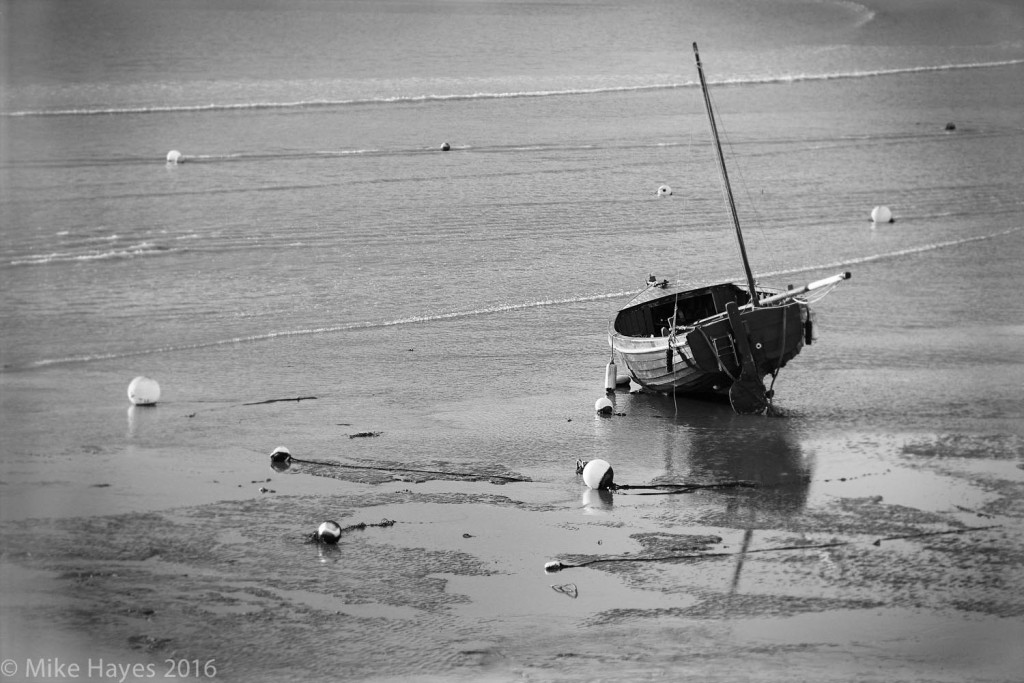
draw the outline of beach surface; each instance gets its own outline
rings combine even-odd
[[[1018,682],[1024,665],[1024,304],[1020,266],[1024,251],[1024,11],[1018,2],[651,2],[298,2],[39,1],[1,4],[5,67],[0,70],[0,644],[0,675],[8,681],[200,679],[234,681],[699,681]],[[735,416],[729,406],[618,388],[612,416],[595,415],[609,357],[607,323],[652,274],[689,285],[735,280],[742,271],[720,184],[690,47],[698,40],[757,280],[780,288],[851,270],[854,276],[814,306],[817,339],[779,373],[771,416]],[[577,472],[577,461],[608,460],[621,490],[592,491]],[[160,382],[156,406],[130,405],[128,383],[141,374]],[[316,543],[312,536],[325,520],[344,528],[338,544]],[[269,455],[283,445],[296,461],[274,470]],[[868,219],[877,205],[891,207],[893,224]]]
[[[266,468],[265,494],[240,471],[199,487],[175,482],[179,496],[221,500],[166,508],[142,505],[134,512],[4,523],[3,606],[4,654],[24,669],[49,658],[86,667],[99,661],[155,667],[157,677],[178,673],[229,680],[646,680],[664,676],[717,680],[1013,681],[1021,669],[1024,477],[1017,440],[843,433],[794,453],[771,427],[767,439],[743,440],[728,454],[691,454],[690,467],[704,469],[703,482],[749,481],[757,486],[659,494],[653,491],[593,491],[583,486],[569,459],[561,481],[503,481],[490,463],[464,463],[451,470],[489,472],[475,477],[386,472],[297,463],[284,474]],[[602,421],[676,420],[665,397],[621,397],[629,414]],[[308,536],[328,517],[347,528],[337,545],[313,543]],[[619,479],[650,465],[622,454]],[[560,571],[545,572],[548,562],[559,562]]]

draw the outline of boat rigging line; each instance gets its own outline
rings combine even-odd
[[[699,53],[697,43],[693,42],[693,49],[705,104],[707,109],[709,123],[714,141],[721,176],[728,206],[731,214],[742,259],[751,301],[754,307],[758,307],[755,283],[748,259],[744,243],[738,215],[728,176],[713,110]]]

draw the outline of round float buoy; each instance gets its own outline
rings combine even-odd
[[[339,524],[333,521],[324,521],[317,529],[316,537],[319,542],[330,544],[336,544],[339,540],[341,536],[341,528]]]
[[[160,397],[161,392],[159,385],[155,380],[143,376],[139,376],[134,378],[128,386],[127,393],[130,401],[135,405],[151,405],[156,404]]]
[[[669,196],[673,194],[671,187],[667,185],[661,185],[657,190],[657,196]]]
[[[441,149],[443,151],[449,151],[450,149],[450,143],[446,142],[442,144]]]
[[[277,471],[283,471],[289,469],[291,458],[292,457],[288,448],[283,446],[277,446],[270,455],[271,463],[271,467]]]
[[[875,206],[871,212],[871,220],[876,223],[890,223],[894,221],[891,210],[886,206]]]
[[[614,409],[614,403],[606,396],[597,400],[595,404],[595,409],[598,414],[603,415],[611,415]]]
[[[596,490],[604,490],[609,489],[613,482],[613,470],[611,466],[607,461],[600,459],[596,459],[588,462],[584,468],[583,475],[584,483],[590,488]]]
[[[948,122],[945,126],[945,130],[948,131],[952,131],[956,130],[956,124],[952,122]]]
[[[167,163],[171,164],[175,164],[183,162],[183,155],[177,150],[172,150],[168,152],[166,159]]]

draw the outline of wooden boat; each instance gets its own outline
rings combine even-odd
[[[812,297],[825,293],[851,275],[847,272],[784,291],[757,286],[749,265],[697,44],[693,43],[694,54],[720,170],[747,280],[742,284],[728,282],[689,289],[670,286],[667,280],[658,281],[651,275],[644,290],[618,311],[609,332],[613,361],[622,360],[631,379],[650,390],[694,395],[727,396],[735,411],[744,414],[763,414],[773,396],[772,389],[777,373],[814,338],[813,315],[809,305]],[[765,378],[771,377],[771,386],[765,387]],[[614,381],[606,383],[606,388],[614,388]]]

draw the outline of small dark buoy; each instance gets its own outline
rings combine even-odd
[[[951,131],[956,130],[956,124],[952,122],[948,122],[945,126],[945,130],[947,131]]]
[[[270,454],[271,466],[275,471],[284,471],[290,468],[292,457],[288,448],[283,446],[279,446]]]
[[[333,521],[324,521],[318,528],[316,535],[316,541],[329,544],[336,544],[341,536],[341,528],[339,524]]]
[[[450,148],[450,143],[446,142],[442,144],[441,149],[443,151],[449,151],[451,147]]]

